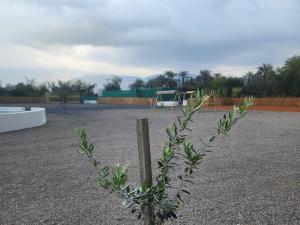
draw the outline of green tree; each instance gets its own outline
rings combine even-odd
[[[122,79],[119,77],[115,77],[109,81],[108,82],[107,84],[104,84],[104,90],[108,91],[117,90],[121,90],[120,83],[121,85]]]
[[[232,96],[233,98],[237,98],[241,97],[242,89],[241,87],[236,87],[232,88]]]
[[[199,74],[199,79],[203,87],[203,88],[208,89],[212,88],[211,87],[211,83],[213,79],[212,74],[211,76],[211,71],[207,69],[203,70],[201,70]]]
[[[79,79],[74,81],[73,81],[71,85],[72,85],[72,90],[73,88],[74,92],[79,94],[80,96],[80,101],[82,104],[84,100],[84,96],[95,96],[94,89],[96,85],[95,83],[93,84],[85,82]]]
[[[183,86],[182,91],[186,91],[195,90],[197,89],[197,86],[196,79],[191,76],[190,78],[189,76],[189,78],[185,80],[184,87]]]
[[[267,64],[263,63],[262,65],[257,68],[257,74],[261,76],[262,76],[262,82],[263,96],[265,96],[271,92],[273,91],[268,91],[267,90],[267,79],[271,80],[275,74],[272,64]],[[270,84],[270,82],[268,82],[269,86]],[[272,90],[272,87],[268,89],[270,89]]]
[[[216,73],[216,75],[215,73],[211,82],[211,86],[213,90],[218,90],[225,89],[226,87],[226,77],[222,76],[222,74],[220,73]]]
[[[58,80],[56,84],[55,82],[48,83],[48,85],[53,93],[54,93],[59,96],[60,102],[66,104],[68,100],[68,96],[71,96],[74,92],[73,85],[71,81],[62,81]]]
[[[170,71],[165,71],[163,75],[164,75],[166,79],[165,78],[165,82],[169,89],[170,88],[177,88],[177,83],[175,79],[174,78],[178,75],[174,72],[169,70]]]
[[[188,77],[188,74],[190,74],[186,71],[181,71],[177,73],[177,75],[181,80],[181,85],[180,85],[182,89],[184,86],[185,82]]]
[[[156,77],[151,79],[147,82],[146,87],[151,88],[176,88],[177,86],[177,84],[175,80],[165,76],[161,74]]]
[[[15,85],[8,85],[4,88],[3,92],[10,96],[17,96],[19,97],[24,96],[37,97],[45,95],[46,92],[48,92],[48,88],[47,88],[46,84],[44,84],[36,85],[35,80],[36,79],[30,79],[25,77],[25,82],[20,82]]]
[[[49,90],[46,83],[43,83],[41,84],[37,86],[36,86],[35,90],[36,96],[45,96],[46,93],[50,91]]]
[[[0,82],[0,96],[5,96],[6,94],[6,90],[3,86],[2,88],[1,80]]]
[[[129,88],[132,89],[136,89],[145,88],[146,86],[146,85],[142,79],[136,79],[133,83],[129,85]]]
[[[259,74],[252,72],[247,72],[244,76],[243,93],[246,95],[252,95],[257,97],[261,97],[263,94],[262,82],[262,78]]]
[[[163,88],[167,87],[167,86],[165,82],[165,78],[166,80],[165,76],[161,75],[159,75],[151,79],[147,82],[147,87],[152,88]]]
[[[175,72],[168,70],[170,71],[165,71],[164,74],[167,78],[172,79],[174,79],[175,78],[177,74]]]
[[[58,80],[56,84],[55,82],[48,83],[48,85],[53,93],[54,93],[59,96],[59,102],[65,114],[67,114],[67,109],[68,97],[72,95],[74,92],[74,90],[73,85],[71,81],[62,81]]]
[[[281,76],[283,89],[285,95],[291,96],[295,96],[300,97],[300,56],[296,55],[286,60],[281,72]]]
[[[155,179],[156,183],[152,185],[142,182],[141,186],[133,188],[129,184],[128,167],[118,165],[113,168],[107,165],[100,165],[100,163],[94,156],[94,145],[87,136],[86,130],[79,128],[75,130],[79,138],[80,147],[82,152],[96,170],[99,176],[99,185],[104,188],[116,193],[122,200],[125,208],[131,209],[131,213],[136,214],[140,220],[148,212],[146,206],[151,206],[153,212],[151,215],[151,225],[160,225],[171,219],[177,219],[177,210],[182,203],[185,195],[190,194],[189,187],[193,182],[193,176],[199,165],[203,159],[208,148],[212,148],[212,142],[220,135],[227,135],[235,123],[246,115],[246,111],[252,104],[254,100],[246,98],[244,103],[238,107],[234,107],[232,111],[222,117],[216,125],[216,133],[210,137],[207,141],[201,140],[202,146],[198,148],[191,143],[186,136],[188,131],[192,132],[188,125],[192,120],[193,115],[198,112],[201,108],[208,100],[209,96],[201,94],[198,90],[194,99],[188,101],[188,105],[182,109],[182,116],[178,117],[176,122],[172,123],[166,130],[167,135],[167,139],[163,148],[161,158],[157,160],[158,167],[158,171]]]
[[[227,95],[228,97],[232,97],[232,92],[234,88],[242,88],[244,83],[244,79],[239,77],[229,77],[226,79],[225,86],[226,84]]]

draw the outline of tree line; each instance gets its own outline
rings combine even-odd
[[[219,96],[236,97],[246,96],[265,97],[293,96],[300,97],[300,56],[296,55],[287,59],[282,67],[275,68],[272,64],[263,64],[257,68],[256,72],[248,72],[241,77],[233,77],[231,76],[227,77],[219,73],[213,73],[207,69],[201,70],[198,75],[194,76],[187,71],[174,72],[172,71],[167,71],[145,82],[141,79],[137,79],[128,87],[132,89],[151,88],[171,88],[183,91],[200,89],[207,90],[213,90],[217,91]],[[112,85],[116,88],[120,84],[115,80],[116,86]]]
[[[82,98],[85,96],[92,96],[96,95],[94,92],[95,84],[85,82],[79,79],[77,80],[61,81],[53,82],[49,82],[41,84],[36,84],[35,79],[31,79],[25,78],[25,82],[20,82],[15,85],[9,84],[3,87],[0,83],[0,96],[13,96],[18,97],[23,96],[34,97],[38,97],[45,96],[46,92],[51,92],[57,95],[62,99],[68,96],[73,95],[78,95]]]
[[[128,87],[131,89],[154,88],[167,88],[176,89],[182,91],[202,89],[205,90],[216,90],[219,96],[236,97],[244,96],[267,97],[291,96],[300,97],[300,56],[296,55],[287,59],[282,67],[275,68],[272,64],[263,64],[257,68],[255,72],[248,72],[241,77],[227,77],[219,73],[213,73],[207,69],[201,70],[198,75],[192,75],[187,71],[174,72],[172,71],[166,71],[162,74],[150,79],[146,82],[140,78],[136,80]],[[5,86],[0,85],[0,96],[25,96],[36,97],[43,96],[48,92],[53,92],[60,96],[65,96],[74,94],[78,94],[81,98],[84,96],[91,96],[95,95],[94,90],[96,84],[88,83],[81,80],[77,80],[50,82],[37,85],[34,79],[25,78],[25,82],[20,82],[15,85],[8,84]],[[113,77],[108,83],[103,85],[105,90],[121,90],[120,86],[122,79],[118,77]]]

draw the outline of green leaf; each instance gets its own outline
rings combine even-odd
[[[183,189],[181,191],[189,195],[192,194],[188,191]]]
[[[209,142],[213,142],[216,137],[217,136],[212,136],[209,140]]]
[[[124,199],[122,204],[124,204],[122,205],[126,208],[128,208],[134,203],[128,199]]]
[[[194,182],[192,180],[184,179],[184,181],[189,183],[194,184]]]
[[[180,175],[176,176],[181,180],[183,180],[183,177]]]

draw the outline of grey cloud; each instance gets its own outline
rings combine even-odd
[[[14,4],[7,4],[2,16],[4,21],[8,21],[7,28],[15,31],[8,34],[13,39],[17,38],[23,40],[30,39],[34,42],[44,42],[52,44],[91,44],[108,46],[125,45],[159,44],[174,39],[182,39],[208,42],[216,40],[232,40],[251,36],[274,35],[281,35],[285,33],[293,35],[300,34],[296,26],[300,24],[300,20],[298,16],[299,4],[295,1],[277,1],[269,0],[262,4],[257,1],[192,1],[179,1],[175,0],[163,1],[118,1],[114,0],[106,1],[87,1],[83,0],[69,1],[41,1],[35,0],[21,1],[13,0]]]
[[[214,67],[221,63],[229,64],[252,65],[258,63],[258,59],[276,63],[284,60],[292,51],[284,51],[284,49],[294,49],[294,54],[299,53],[300,44],[300,3],[296,0],[277,1],[271,0],[262,1],[258,0],[241,1],[237,0],[154,0],[150,1],[118,0],[16,0],[6,0],[2,5],[0,12],[0,26],[4,27],[0,37],[1,43],[13,43],[38,47],[50,45],[92,45],[96,47],[111,47],[116,49],[116,55],[111,55],[107,58],[100,53],[89,56],[94,60],[108,60],[114,63],[144,67],[162,67],[177,68],[187,65],[195,68],[200,65],[206,65]]]

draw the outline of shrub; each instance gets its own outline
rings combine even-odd
[[[113,168],[107,165],[100,165],[99,161],[94,158],[94,145],[89,139],[85,130],[79,127],[75,130],[79,138],[80,147],[82,152],[95,168],[100,178],[98,182],[101,187],[108,189],[115,193],[123,200],[123,204],[125,208],[131,209],[131,213],[136,215],[140,220],[148,213],[149,205],[153,210],[151,217],[153,225],[163,224],[168,220],[177,218],[176,212],[178,208],[183,202],[183,197],[190,194],[188,187],[193,184],[193,178],[192,176],[205,155],[206,150],[213,147],[212,142],[220,135],[227,135],[235,123],[246,115],[246,111],[253,103],[253,98],[246,98],[243,104],[238,107],[234,106],[232,111],[224,115],[218,122],[216,126],[216,133],[206,141],[201,139],[201,151],[197,150],[192,143],[188,142],[186,133],[191,131],[188,125],[192,120],[193,115],[198,112],[201,108],[208,100],[210,96],[202,94],[199,90],[194,99],[189,99],[186,107],[182,108],[182,116],[178,117],[176,122],[172,123],[166,130],[168,138],[163,148],[161,157],[157,162],[159,171],[154,184],[150,185],[144,182],[139,187],[131,187],[128,182],[128,171],[126,166],[117,165]],[[184,161],[184,167],[181,171],[178,162]],[[172,173],[177,173],[177,181],[171,178]]]

